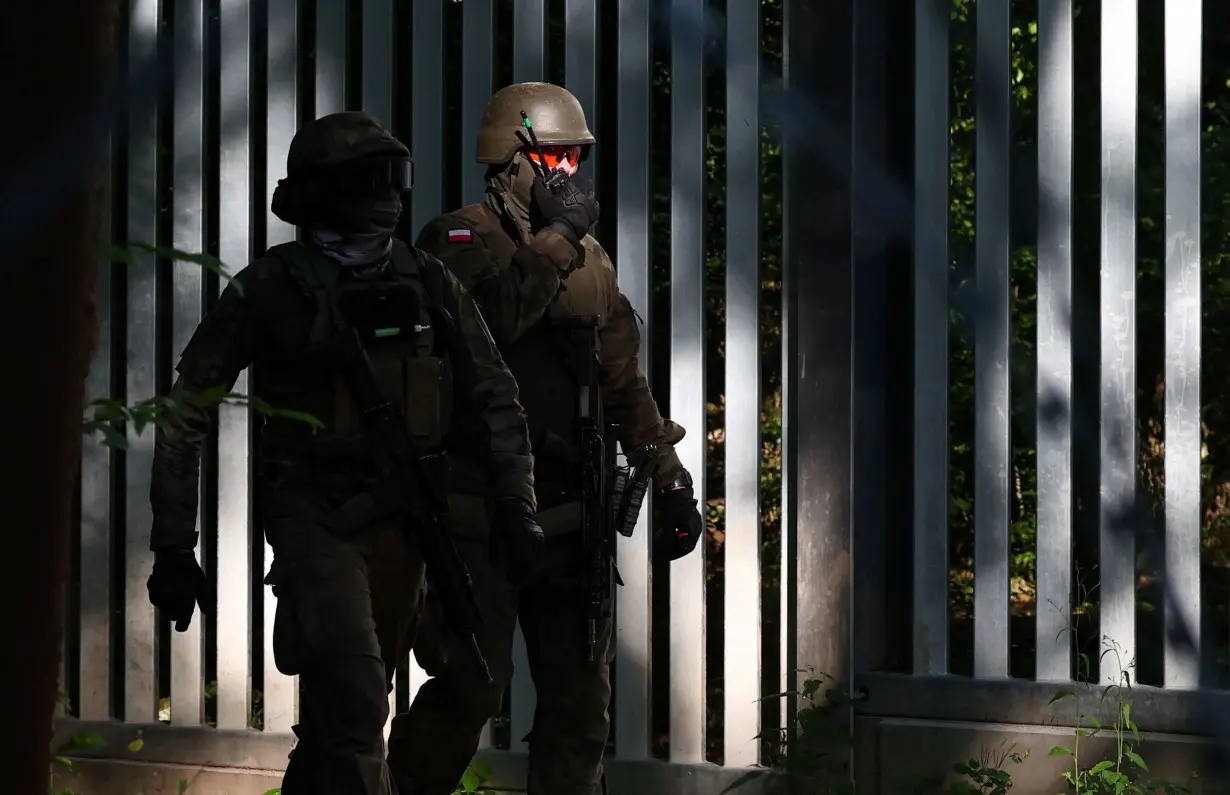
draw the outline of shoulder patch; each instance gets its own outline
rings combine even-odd
[[[470,229],[464,228],[456,228],[448,230],[447,235],[448,242],[455,243],[470,242],[472,238],[472,233]]]

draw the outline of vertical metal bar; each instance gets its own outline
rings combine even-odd
[[[394,123],[393,108],[394,40],[395,23],[393,0],[363,0],[362,29],[363,42],[362,49],[361,96],[362,110],[376,117],[390,129]]]
[[[1039,179],[1037,339],[1037,577],[1036,616],[1037,680],[1057,682],[1071,680],[1072,662],[1070,628],[1072,575],[1072,412],[1073,402],[1072,297],[1073,65],[1074,61],[1072,0],[1039,0],[1039,44],[1038,147]]]
[[[113,516],[111,502],[113,451],[97,435],[84,438],[81,465],[80,591],[78,603],[80,634],[77,716],[84,721],[112,719],[111,688],[112,659],[111,648],[111,539]],[[96,298],[98,330],[97,346],[86,382],[86,402],[111,398],[112,360],[112,262],[100,258]],[[104,243],[111,243],[114,178],[112,160],[107,160],[100,227]],[[114,151],[114,141],[108,141],[107,152]]]
[[[486,105],[493,92],[494,10],[493,0],[469,0],[463,4],[463,46],[464,60],[462,70],[462,120],[463,138],[461,151],[462,189],[463,202],[469,204],[481,201],[485,190],[485,166],[476,162],[475,154],[478,132]],[[480,739],[480,748],[492,747],[491,724],[487,724]]]
[[[1100,316],[1101,321],[1100,510],[1100,632],[1112,653],[1102,656],[1099,673],[1103,682],[1117,682],[1135,655],[1135,546],[1133,534],[1123,526],[1124,516],[1133,509],[1136,495],[1136,325],[1135,226],[1137,79],[1137,0],[1120,0],[1113,12],[1101,15],[1101,263]]]
[[[412,91],[414,111],[411,128],[411,150],[415,157],[416,183],[411,200],[412,227],[416,235],[427,222],[442,212],[444,172],[443,158],[439,155],[443,150],[443,134],[442,119],[444,115],[443,74],[443,3],[413,3]],[[463,158],[468,151],[469,141],[462,146]]]
[[[974,673],[979,678],[1008,677],[1009,636],[1009,433],[1010,429],[1009,328],[1009,197],[1010,25],[1008,0],[985,0],[979,4],[977,16],[976,149],[976,263],[979,310],[975,319],[975,518]]]
[[[949,3],[945,0],[916,0],[915,61],[915,154],[914,241],[915,301],[914,489],[914,672],[918,674],[946,674],[948,666],[948,529],[947,525],[948,397],[948,249],[947,238],[949,166],[948,111]]]
[[[760,343],[759,300],[760,286],[760,141],[759,94],[760,22],[757,2],[731,2],[727,7],[726,127],[727,131],[726,220],[725,524],[724,761],[725,766],[753,766],[759,762],[761,696],[760,617],[760,554],[761,546],[760,479],[761,444]]]
[[[204,61],[205,13],[203,0],[192,0],[177,4],[174,20],[175,66],[173,205],[173,246],[180,251],[201,252],[205,245],[204,180],[205,74]],[[184,633],[173,632],[171,639],[171,723],[177,726],[200,726],[203,718],[202,617],[198,614]],[[201,319],[204,302],[204,271],[197,263],[177,261],[173,263],[172,348],[176,357],[185,348]],[[198,508],[197,529],[200,533],[200,512]],[[197,550],[198,559],[203,553],[203,544]]]
[[[1166,288],[1165,397],[1166,579],[1170,600],[1166,606],[1166,622],[1183,621],[1198,640],[1195,649],[1180,649],[1167,632],[1164,663],[1164,680],[1166,687],[1191,688],[1200,685],[1200,653],[1201,411],[1201,154],[1201,48],[1195,44],[1202,41],[1202,8],[1199,0],[1167,0],[1165,7],[1166,172]]]
[[[126,539],[125,560],[125,648],[124,717],[127,722],[154,722],[157,718],[155,612],[149,602],[145,584],[154,560],[149,548],[152,517],[149,496],[154,439],[152,429],[138,431],[129,425],[125,463]],[[127,272],[126,400],[130,405],[156,397],[156,258],[149,252],[135,251]],[[134,105],[130,115],[127,214],[127,236],[130,241],[155,244],[158,222],[158,139],[156,103]],[[158,56],[159,3],[155,0],[132,0],[130,7],[129,38],[129,63],[131,69]]]
[[[510,698],[510,750],[514,752],[527,753],[529,749],[528,745],[523,739],[532,728],[536,701],[536,690],[532,679],[529,674],[529,662],[528,653],[522,629],[519,623],[514,634],[513,657],[514,673]]]
[[[519,0],[514,4],[513,45],[513,83],[530,82],[539,82],[544,79],[547,54],[545,0]]]
[[[242,729],[250,726],[252,661],[251,534],[252,507],[250,458],[252,421],[247,406],[219,406],[217,454],[218,501],[215,600],[218,626],[229,628],[216,634],[217,724],[218,729]],[[219,146],[219,257],[232,273],[245,266],[252,257],[252,189],[250,137],[250,8],[248,0],[223,0],[220,7],[220,125],[224,133]],[[233,389],[246,395],[249,383],[249,370],[242,371]]]
[[[314,116],[318,118],[345,110],[348,19],[346,0],[324,0],[316,4],[315,83]],[[365,35],[366,31],[368,8],[364,7]],[[366,81],[366,63],[363,72]]]
[[[853,2],[816,3],[796,0],[785,4],[784,83],[792,102],[824,109],[825,142],[812,125],[791,127],[783,147],[785,248],[783,290],[789,297],[792,366],[785,377],[792,381],[792,399],[784,408],[783,425],[791,428],[792,449],[782,477],[795,485],[786,526],[793,537],[793,556],[788,570],[793,596],[791,669],[827,674],[839,682],[850,683],[850,533],[852,338],[853,221],[851,191],[854,31]]]
[[[486,105],[493,92],[494,13],[493,0],[467,0],[463,5],[463,17],[462,118],[463,122],[462,159],[462,195],[465,205],[481,201],[485,190],[485,166],[476,162],[475,153],[478,132]]]
[[[671,293],[670,416],[688,430],[688,435],[677,447],[680,459],[694,477],[694,490],[703,517],[705,510],[705,442],[706,436],[704,330],[705,313],[703,220],[705,200],[704,38],[684,24],[672,28],[671,57]],[[704,761],[705,678],[704,655],[704,563],[705,539],[701,539],[694,553],[672,563],[670,589],[670,761],[696,764]],[[704,19],[704,0],[672,0],[672,12],[690,19]]]
[[[616,89],[619,169],[616,188],[615,230],[620,289],[646,320],[642,338],[651,338],[653,317],[650,313],[650,209],[651,201],[650,164],[651,74],[650,55],[651,16],[647,0],[622,0],[618,5],[617,40],[619,69]],[[647,519],[652,506],[645,504],[632,537],[617,537],[617,562],[625,586],[616,590],[618,688],[615,693],[615,744],[620,759],[649,759],[651,728],[650,712],[651,634],[650,530]],[[639,364],[644,371],[649,373],[650,346],[642,343]]]
[[[278,180],[284,173],[289,144],[297,128],[298,111],[297,86],[297,0],[268,0],[268,59],[265,198],[267,208]],[[271,588],[266,587],[263,593],[264,618],[263,727],[266,732],[288,732],[295,721],[297,680],[283,675],[275,667],[272,650],[272,633],[276,602]],[[266,241],[268,246],[293,241],[296,235],[295,228],[283,222],[267,210],[266,223]],[[264,558],[267,567],[272,558],[272,550],[265,541]]]
[[[546,60],[546,29],[545,0],[521,0],[513,6],[513,79],[515,83],[528,82],[539,82],[544,79]],[[514,670],[510,703],[511,739],[510,746],[513,751],[527,752],[529,747],[522,739],[532,726],[537,691],[529,674],[528,656],[523,635],[518,625],[514,646]]]
[[[565,7],[566,28],[565,55],[565,85],[578,99],[585,110],[592,129],[596,123],[597,103],[598,12],[597,3],[592,0],[566,0]]]
[[[853,335],[851,433],[852,456],[851,475],[852,623],[859,630],[853,634],[851,671],[855,674],[881,669],[886,660],[888,583],[886,550],[890,547],[887,535],[887,410],[888,236],[881,221],[870,210],[881,200],[874,176],[888,171],[888,67],[890,11],[886,0],[860,0],[853,5],[854,25],[853,172],[850,184],[854,212]]]
[[[598,18],[598,4],[592,0],[566,0],[565,8],[566,26],[565,55],[565,85],[577,98],[583,107],[591,131],[597,131],[599,112],[597,98]],[[602,147],[596,145],[586,163],[586,173],[597,189]],[[596,238],[600,236],[601,221],[590,231]]]

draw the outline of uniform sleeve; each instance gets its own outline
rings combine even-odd
[[[471,294],[480,307],[495,342],[499,347],[513,342],[538,321],[558,293],[562,279],[579,257],[577,250],[560,234],[551,230],[542,230],[527,244],[517,248],[507,269],[501,268],[494,253],[487,247],[478,233],[462,221],[442,218],[428,223],[421,232],[415,245],[441,260]],[[470,233],[464,240],[448,233],[462,229]]]
[[[215,306],[201,322],[183,352],[176,368],[178,375],[169,395],[179,408],[166,424],[156,430],[150,497],[152,512],[151,549],[192,549],[197,543],[196,525],[198,508],[200,453],[210,427],[210,406],[194,403],[191,396],[217,388],[231,391],[239,373],[251,362],[253,349],[253,313],[249,269],[245,269],[226,287]]]
[[[660,445],[659,462],[654,478],[655,488],[665,486],[676,478],[682,467],[673,446],[685,436],[685,428],[663,418],[638,362],[641,338],[639,320],[626,297],[615,288],[612,305],[599,333],[600,376],[607,419],[619,425],[619,441],[624,450],[634,452],[649,444]]]
[[[453,366],[459,392],[469,395],[470,401],[487,431],[490,447],[488,466],[496,497],[515,497],[535,506],[533,462],[525,413],[518,399],[518,385],[499,353],[478,306],[460,281],[445,268],[443,283],[451,309],[455,311],[456,332],[460,344],[451,346],[455,359]],[[442,267],[438,262],[428,266]]]

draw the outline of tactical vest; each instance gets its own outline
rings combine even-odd
[[[550,493],[567,484],[569,490],[575,478],[574,468],[580,385],[577,374],[570,364],[570,357],[584,354],[576,348],[578,336],[562,330],[555,321],[562,319],[554,302],[540,321],[531,327],[515,341],[501,346],[500,351],[505,363],[518,382],[519,401],[525,410],[535,461],[535,478],[541,507],[568,498],[568,493],[553,497]],[[518,245],[510,229],[484,204],[473,204],[455,211],[454,215],[463,219],[485,243],[503,267],[510,263]],[[602,400],[597,389],[592,389],[589,402],[591,415],[602,418]]]
[[[355,402],[335,361],[330,361],[329,344],[340,331],[352,326],[359,331],[384,398],[402,407],[412,441],[424,452],[438,449],[451,421],[452,379],[446,348],[451,336],[450,318],[444,307],[443,269],[426,261],[400,241],[394,239],[390,266],[379,279],[360,280],[317,250],[296,242],[273,246],[267,255],[280,261],[315,309],[307,338],[292,355],[266,364],[261,375],[261,396],[274,408],[292,407],[320,419],[325,426],[321,435],[334,438],[356,437],[363,429],[362,410]],[[284,432],[292,424],[284,421],[267,423]]]

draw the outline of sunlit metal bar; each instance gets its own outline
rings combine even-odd
[[[157,717],[157,677],[154,609],[149,603],[146,584],[154,560],[149,548],[152,517],[149,499],[154,438],[152,428],[137,430],[130,423],[125,461],[125,592],[124,719],[129,722],[153,722]],[[133,250],[133,262],[127,267],[126,400],[129,405],[155,398],[157,390],[156,331],[157,264],[153,253]],[[135,104],[130,110],[127,213],[127,240],[151,245],[158,242],[158,107],[152,102]],[[158,57],[159,3],[155,0],[132,0],[130,6],[128,50],[130,69]]]
[[[1073,489],[1072,478],[1072,423],[1073,393],[1072,300],[1073,67],[1073,0],[1040,0],[1038,42],[1039,51],[1038,134],[1039,187],[1037,306],[1037,566],[1036,617],[1037,677],[1039,681],[1068,681],[1072,677],[1071,622]]]
[[[1196,43],[1202,41],[1202,6],[1199,0],[1167,0],[1165,7],[1166,153],[1165,432],[1166,543],[1165,554],[1167,593],[1166,622],[1183,621],[1197,641],[1195,648],[1179,648],[1167,632],[1164,662],[1164,682],[1167,687],[1191,688],[1200,685],[1201,505],[1201,99],[1201,49]]]
[[[230,629],[216,633],[217,723],[218,729],[241,729],[249,726],[251,713],[252,637],[251,559],[252,518],[250,410],[244,405],[220,406],[218,412],[217,470],[218,492],[215,602],[218,626]],[[250,45],[250,13],[248,0],[223,0],[220,9],[220,122],[224,133],[219,148],[219,259],[233,274],[246,265],[252,256],[251,218],[253,189],[249,127],[251,58]],[[243,370],[232,389],[246,395],[249,385],[249,371]]]
[[[1137,0],[1121,0],[1101,20],[1101,274],[1100,297],[1101,346],[1100,393],[1100,563],[1099,567],[1100,627],[1104,648],[1099,650],[1101,682],[1116,683],[1135,658],[1136,629],[1135,602],[1135,541],[1133,532],[1123,526],[1134,507],[1136,495],[1136,219],[1135,209],[1137,132]]]
[[[199,252],[205,249],[204,170],[206,109],[205,104],[205,9],[202,0],[178,3],[173,23],[175,50],[175,94],[172,150],[174,154],[173,183],[173,246],[180,251]],[[195,726],[202,724],[204,701],[202,616],[198,613],[184,633],[173,632],[171,636],[171,725]],[[176,357],[183,351],[201,319],[205,296],[205,270],[197,263],[178,261],[173,263],[171,322],[172,326],[172,355]],[[196,552],[198,559],[203,559],[205,538],[201,534]],[[197,532],[201,532],[201,513],[198,505]]]
[[[288,146],[298,128],[297,43],[298,5],[296,0],[268,0],[268,60],[265,194],[263,198],[266,210],[266,240],[268,246],[294,241],[297,229],[276,218],[268,207],[278,180],[284,176]],[[283,675],[277,670],[272,649],[272,636],[276,601],[269,586],[263,589],[264,639],[263,702],[263,730],[273,732],[287,732],[295,722],[297,680]],[[272,551],[266,541],[264,551],[266,573],[272,558]]]
[[[688,435],[677,447],[680,460],[694,476],[694,491],[703,517],[705,510],[705,459],[706,421],[704,334],[705,318],[704,285],[705,138],[704,39],[690,24],[674,24],[671,33],[671,221],[670,236],[671,290],[670,417],[688,430]],[[705,538],[700,539],[695,552],[672,563],[670,581],[670,761],[694,763],[704,761],[705,699],[704,639],[705,635]],[[704,0],[672,0],[673,12],[683,19],[704,19]]]
[[[761,416],[760,350],[760,133],[760,33],[759,2],[743,0],[727,3],[726,116],[727,120],[726,207],[725,501],[724,763],[728,766],[751,766],[759,763],[761,699],[760,588],[761,518],[760,508]]]

